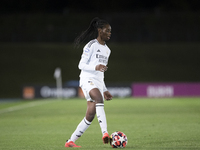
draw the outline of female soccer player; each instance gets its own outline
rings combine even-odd
[[[97,118],[103,135],[102,139],[104,144],[108,143],[110,138],[107,129],[107,124],[106,117],[104,109],[104,98],[107,100],[111,100],[112,96],[107,89],[104,82],[104,73],[107,69],[107,65],[109,56],[111,52],[109,48],[107,47],[106,42],[110,39],[111,35],[111,27],[107,21],[98,18],[94,18],[91,22],[87,30],[84,31],[81,35],[76,38],[75,44],[78,45],[87,38],[92,36],[96,37],[84,46],[80,62],[78,66],[81,71],[80,76],[80,87],[81,87],[85,97],[87,100],[87,109],[86,114],[82,121],[79,124],[74,132],[71,136],[69,140],[65,143],[65,147],[80,147],[82,146],[77,146],[74,142],[82,135],[91,124],[96,114],[97,114]]]

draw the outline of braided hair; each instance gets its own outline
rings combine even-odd
[[[90,39],[97,38],[98,36],[98,28],[104,29],[102,28],[106,27],[104,26],[110,24],[105,20],[100,19],[97,17],[95,17],[90,23],[89,27],[78,36],[76,38],[74,42],[75,46],[76,47],[77,47],[84,41],[88,38]]]

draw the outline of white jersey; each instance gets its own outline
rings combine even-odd
[[[82,54],[81,59],[78,66],[81,71],[80,76],[80,78],[91,77],[98,80],[103,81],[104,77],[104,72],[96,71],[95,68],[97,65],[101,64],[106,66],[108,64],[108,60],[111,52],[109,48],[108,48],[106,44],[104,45],[100,44],[97,39],[94,39],[87,43],[83,49],[83,53]]]

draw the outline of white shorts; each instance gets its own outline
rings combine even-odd
[[[104,99],[103,96],[104,98],[103,93],[103,83],[100,81],[93,78],[81,78],[80,81],[80,87],[81,87],[85,97],[87,101],[91,101],[94,102],[94,100],[92,100],[89,94],[90,90],[95,89],[93,88],[98,88],[101,93],[103,99]]]

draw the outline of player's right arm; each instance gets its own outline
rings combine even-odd
[[[86,45],[83,50],[83,51],[80,62],[79,63],[78,67],[80,70],[95,71],[96,65],[91,63],[90,64],[92,53],[93,53],[92,49],[87,47]]]
[[[79,63],[78,67],[80,70],[95,71],[95,70],[98,71],[104,72],[106,71],[108,67],[104,65],[100,64],[96,65],[95,63],[91,61],[91,58],[93,51],[92,47],[88,48],[89,47],[84,47],[82,57],[81,55],[81,59]]]

